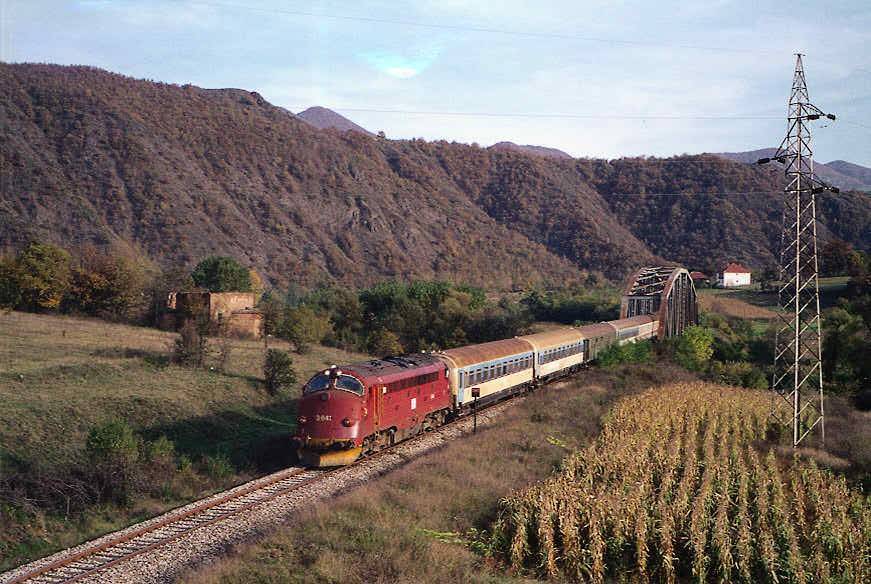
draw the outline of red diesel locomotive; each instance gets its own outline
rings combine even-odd
[[[429,354],[412,354],[338,367],[334,366],[317,374],[305,385],[298,407],[298,430],[294,438],[301,463],[307,466],[337,466],[351,463],[361,455],[388,447],[401,440],[442,424],[451,413],[452,399],[447,367],[441,359]]]

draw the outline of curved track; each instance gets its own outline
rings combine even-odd
[[[292,499],[288,507],[298,506],[300,500],[310,501],[335,495],[353,484],[357,484],[397,467],[413,458],[438,447],[446,441],[471,431],[473,423],[472,416],[465,416],[429,432],[404,441],[348,466],[331,469],[309,469],[294,467],[280,471],[188,505],[147,521],[20,567],[0,575],[0,582],[7,584],[40,583],[66,583],[86,580],[117,581],[118,570],[124,570],[121,564],[137,557],[182,543],[178,541],[202,530],[204,538],[209,539],[209,529],[234,520],[243,523],[272,502],[283,504],[279,500]],[[487,425],[507,407],[521,400],[515,398],[499,402],[478,411],[479,426]],[[158,576],[147,581],[164,581],[173,579]]]
[[[90,545],[13,577],[8,584],[53,582],[74,582],[133,557],[169,543],[195,530],[229,518],[294,490],[328,472],[320,469],[291,468],[269,476],[264,479],[256,480],[219,495],[169,513],[131,530],[124,530],[114,537],[102,538]]]

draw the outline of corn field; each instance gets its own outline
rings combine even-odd
[[[849,489],[844,479],[797,458],[783,462],[771,451],[761,454],[754,445],[764,438],[769,418],[770,396],[762,392],[697,383],[662,387],[618,402],[606,419],[599,439],[587,448],[571,455],[553,477],[503,501],[493,533],[494,548],[516,572],[576,581],[685,582],[868,582],[871,578],[871,504],[865,496]]]

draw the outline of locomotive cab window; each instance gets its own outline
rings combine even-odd
[[[336,388],[343,390],[350,391],[359,395],[363,395],[364,391],[364,387],[360,382],[360,381],[353,377],[348,375],[339,375],[336,381]]]
[[[327,389],[330,384],[330,376],[322,373],[313,377],[305,386],[304,391],[306,394]]]

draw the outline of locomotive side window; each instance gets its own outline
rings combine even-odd
[[[330,378],[327,374],[320,373],[312,378],[306,385],[304,389],[304,393],[310,393],[327,389],[330,383]]]

